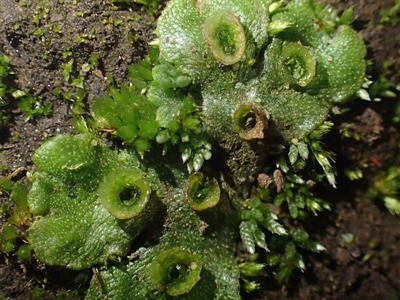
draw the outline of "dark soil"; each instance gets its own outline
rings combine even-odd
[[[318,216],[308,230],[313,239],[317,240],[327,248],[326,253],[318,255],[304,254],[307,264],[306,274],[295,273],[287,288],[280,288],[271,284],[272,280],[266,276],[262,282],[262,290],[252,295],[245,295],[247,299],[400,299],[400,218],[390,214],[380,202],[374,202],[366,196],[365,192],[372,183],[378,171],[400,163],[399,155],[400,128],[392,125],[391,120],[394,108],[399,99],[385,99],[380,102],[355,101],[345,114],[335,119],[336,128],[326,139],[327,147],[337,153],[338,187],[336,191],[320,191],[320,196],[332,203],[333,211]],[[33,94],[53,103],[53,112],[51,116],[27,122],[13,102],[7,108],[13,117],[0,134],[0,142],[4,149],[0,156],[0,166],[8,166],[0,176],[11,176],[15,180],[25,177],[27,172],[32,170],[31,156],[35,149],[45,140],[54,135],[72,131],[72,103],[54,95],[53,90],[60,86],[63,93],[76,89],[65,81],[62,72],[62,64],[68,61],[63,55],[67,51],[71,51],[76,71],[71,75],[76,75],[83,63],[87,62],[93,53],[98,55],[100,62],[97,68],[89,72],[85,78],[85,88],[88,92],[86,103],[88,107],[93,98],[106,92],[110,84],[103,78],[110,73],[118,83],[128,80],[126,66],[143,58],[147,50],[147,43],[153,39],[154,18],[149,17],[138,4],[129,11],[128,7],[120,7],[116,11],[107,0],[73,1],[44,1],[51,12],[44,15],[38,7],[42,1],[35,0],[27,1],[0,0],[0,52],[8,55],[15,73],[15,85],[21,89],[29,88]],[[340,10],[353,5],[356,18],[354,25],[366,42],[369,50],[368,58],[372,60],[371,73],[374,80],[383,74],[398,85],[400,64],[400,26],[385,25],[382,29],[378,29],[379,11],[394,4],[395,0],[326,0]],[[54,299],[59,288],[68,289],[72,284],[77,273],[64,273],[62,279],[55,270],[34,265],[18,264],[15,258],[0,254],[0,295],[8,299],[30,299],[34,287],[45,285],[49,292],[43,298]],[[339,129],[345,122],[362,137],[359,141],[340,138]],[[364,178],[359,181],[350,181],[343,174],[344,168],[363,167]],[[343,240],[343,234],[354,234],[354,242],[348,246]],[[394,65],[386,70],[381,65],[389,59]],[[0,191],[0,203],[8,201],[7,196]],[[61,27],[61,33],[54,32],[49,25]],[[84,37],[85,41],[77,42],[78,37]],[[34,22],[34,18],[40,18],[39,25]],[[121,24],[116,24],[113,20],[122,20]],[[42,28],[42,34],[38,34],[37,28]],[[43,282],[43,278],[48,278],[48,283]]]

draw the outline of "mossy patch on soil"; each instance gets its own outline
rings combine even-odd
[[[116,9],[107,1],[78,1],[77,6],[71,1],[56,1],[44,6],[42,0],[22,1],[2,0],[0,6],[0,52],[8,55],[17,78],[16,84],[22,89],[28,88],[36,95],[44,98],[53,103],[53,114],[47,118],[42,118],[26,123],[14,104],[8,106],[13,119],[6,128],[2,128],[0,138],[3,148],[0,164],[8,167],[0,176],[6,176],[14,172],[14,180],[19,179],[32,169],[31,155],[43,141],[56,134],[72,132],[72,102],[62,99],[62,94],[78,90],[64,77],[62,65],[74,58],[74,69],[70,76],[77,78],[83,64],[88,62],[93,53],[99,56],[100,65],[85,75],[84,82],[87,97],[84,106],[90,106],[92,98],[103,95],[107,90],[110,83],[103,78],[110,73],[118,83],[128,80],[126,66],[143,58],[147,51],[147,43],[153,39],[154,19],[142,12],[140,5],[134,5],[132,11]],[[400,162],[398,152],[399,128],[390,122],[397,99],[387,99],[380,103],[356,102],[348,112],[335,120],[338,128],[326,138],[327,147],[337,153],[337,169],[363,166],[364,179],[352,183],[340,172],[338,176],[338,190],[334,193],[319,190],[318,195],[329,199],[334,208],[333,213],[320,215],[309,230],[313,237],[327,248],[326,255],[305,255],[307,267],[305,274],[297,273],[288,288],[283,290],[270,284],[271,280],[266,276],[262,281],[262,290],[255,294],[243,296],[247,299],[386,299],[400,295],[400,219],[389,214],[382,204],[373,202],[365,196],[365,191],[374,179],[378,171]],[[364,0],[343,1],[329,0],[335,7],[343,8],[353,5],[356,18],[355,26],[368,44],[370,57],[373,61],[373,79],[382,74],[394,82],[399,80],[400,63],[398,50],[400,45],[399,26],[384,25],[383,29],[378,29],[379,18],[376,12],[392,5],[395,1]],[[34,286],[42,286],[45,278],[49,278],[46,288],[50,291],[43,299],[55,299],[59,288],[69,289],[63,282],[72,283],[78,273],[68,272],[60,278],[52,267],[37,272],[36,265],[28,267],[0,254],[0,294],[11,299],[30,299]],[[340,139],[338,131],[342,123],[353,124],[363,138],[359,141]],[[349,233],[355,237],[351,245],[344,242],[343,235]],[[376,118],[365,118],[364,111],[371,108],[376,114]],[[394,64],[388,69],[383,69],[382,64],[388,59]],[[370,127],[381,126],[382,130],[371,133]],[[0,202],[8,201],[6,195],[0,193]],[[61,87],[61,93],[54,93],[55,87]],[[382,122],[376,120],[380,117]]]

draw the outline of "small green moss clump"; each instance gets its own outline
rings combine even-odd
[[[302,248],[316,252],[324,250],[323,246],[312,240],[299,222],[330,206],[311,192],[312,186],[326,179],[332,186],[336,185],[332,164],[332,154],[321,147],[320,139],[333,125],[326,120],[332,107],[345,102],[361,88],[365,75],[365,45],[355,32],[331,10],[322,10],[310,0],[273,1],[239,0],[194,1],[189,0],[171,0],[157,22],[158,48],[152,50],[144,61],[130,68],[131,84],[127,87],[113,88],[108,95],[94,101],[88,132],[77,136],[59,136],[45,143],[36,151],[33,160],[38,168],[28,198],[30,211],[37,217],[28,230],[28,239],[39,260],[47,264],[79,269],[102,266],[93,278],[86,299],[167,299],[174,297],[181,299],[240,299],[240,281],[248,292],[258,287],[254,279],[265,264],[277,268],[277,281],[285,283],[294,269],[305,269],[304,259],[297,248]],[[273,252],[266,262],[259,263],[254,260],[238,265],[235,257],[236,243],[239,236],[248,252],[255,255],[258,248]],[[105,145],[99,135],[114,142],[110,148]],[[282,218],[294,219],[283,226]],[[215,154],[213,164],[206,163]],[[135,240],[145,230],[145,235]]]

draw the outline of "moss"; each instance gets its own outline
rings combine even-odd
[[[292,0],[285,5],[281,2],[226,0],[205,1],[173,0],[165,8],[157,27],[159,56],[154,48],[142,63],[130,68],[131,84],[127,87],[113,88],[108,94],[93,103],[91,127],[85,129],[88,133],[75,136],[60,136],[40,146],[33,159],[38,168],[28,199],[30,208],[38,217],[29,229],[29,241],[38,258],[45,263],[79,269],[105,265],[92,280],[86,299],[126,299],[127,295],[136,299],[166,299],[177,296],[181,299],[240,299],[240,271],[243,281],[250,291],[258,285],[250,279],[264,265],[256,263],[238,266],[235,260],[236,239],[240,235],[248,252],[255,253],[258,248],[285,253],[277,259],[270,259],[269,264],[278,266],[277,279],[283,284],[295,268],[305,269],[304,259],[296,249],[300,247],[317,252],[323,250],[323,246],[310,240],[306,232],[295,226],[282,226],[276,211],[282,208],[292,220],[301,220],[330,206],[310,192],[312,184],[302,178],[307,175],[318,183],[325,177],[334,186],[335,182],[330,153],[322,149],[319,138],[332,127],[326,120],[332,107],[346,101],[359,90],[365,75],[365,46],[355,32],[328,11],[323,12],[309,0]],[[276,169],[260,188],[254,183],[266,158]],[[136,245],[132,253],[131,244],[142,231],[150,228],[154,231],[144,244]],[[94,132],[122,142],[112,149],[106,146]],[[320,173],[306,167],[316,162],[321,166]],[[213,154],[222,159],[212,165],[207,163]],[[272,192],[270,182],[277,190]]]

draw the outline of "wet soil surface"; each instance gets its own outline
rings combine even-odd
[[[107,74],[112,74],[116,82],[127,81],[127,66],[143,58],[147,50],[147,43],[153,39],[154,19],[146,15],[140,6],[115,8],[106,0],[88,1],[26,1],[0,0],[0,52],[8,55],[15,74],[15,84],[20,89],[28,89],[36,96],[40,96],[47,102],[53,103],[53,112],[51,116],[27,122],[14,103],[10,103],[6,109],[13,117],[0,133],[0,142],[3,148],[0,158],[0,165],[5,167],[0,176],[12,175],[15,180],[22,178],[33,168],[31,160],[32,153],[45,140],[57,134],[71,132],[73,102],[62,99],[62,94],[77,90],[70,80],[66,81],[62,65],[74,58],[72,76],[77,76],[83,64],[89,61],[92,54],[99,56],[99,65],[85,74],[85,89],[88,93],[84,106],[89,106],[93,98],[106,92],[111,82],[104,79]],[[368,198],[365,193],[379,171],[400,163],[399,152],[400,128],[393,125],[391,121],[398,98],[378,102],[356,101],[346,113],[335,119],[336,129],[327,137],[326,146],[337,154],[338,190],[321,191],[319,196],[332,202],[332,212],[319,215],[307,229],[312,237],[328,248],[324,254],[314,255],[304,253],[307,268],[304,274],[295,273],[287,288],[276,287],[266,274],[262,281],[262,289],[255,294],[242,296],[246,299],[400,299],[400,218],[390,214],[380,202],[375,202]],[[378,28],[380,9],[392,7],[394,0],[352,0],[348,1],[328,0],[332,5],[340,10],[353,5],[356,19],[354,25],[368,44],[372,78],[376,79],[382,75],[399,84],[400,55],[400,26],[385,25],[382,30]],[[15,258],[0,254],[0,295],[9,299],[31,299],[33,288],[44,284],[49,291],[42,299],[55,299],[58,288],[68,289],[78,274],[72,272],[61,275],[52,269],[41,266],[18,264]],[[346,123],[361,137],[358,141],[340,138],[339,129]],[[358,181],[349,181],[342,170],[362,166],[364,177]],[[350,232],[355,238],[351,244],[345,243],[343,237]],[[392,66],[386,69],[381,66],[388,60],[392,62]],[[0,193],[0,203],[8,201],[6,195]],[[61,94],[53,91],[61,87]],[[42,278],[47,278],[47,283],[42,282]]]

